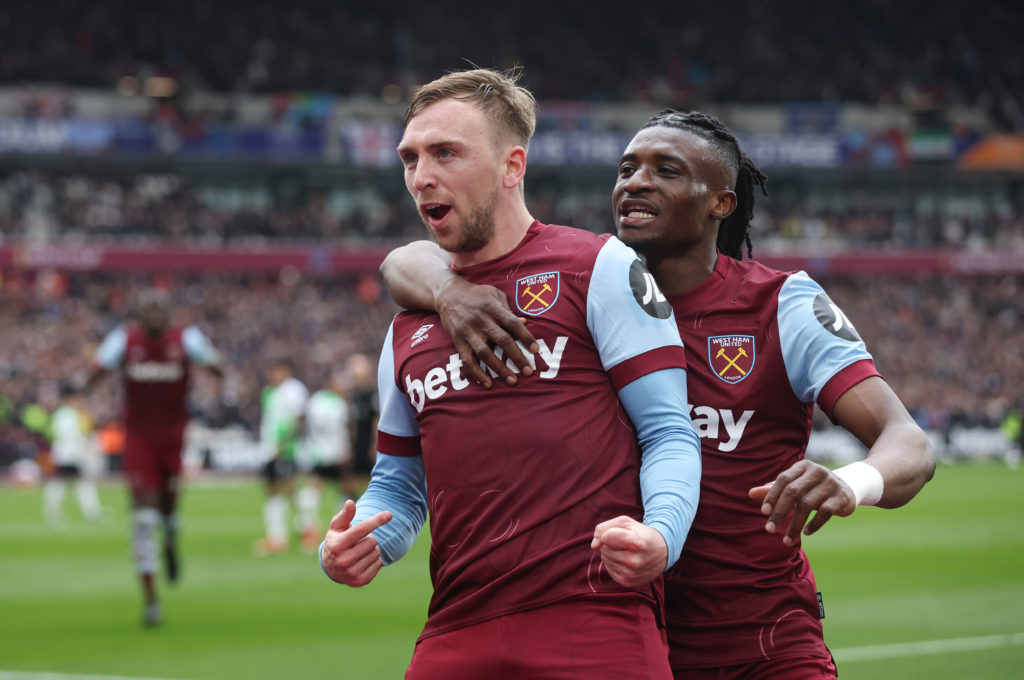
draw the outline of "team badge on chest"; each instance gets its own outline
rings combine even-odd
[[[515,296],[517,308],[522,312],[533,316],[537,316],[544,313],[553,307],[559,296],[559,283],[560,279],[559,272],[548,272],[517,279]]]
[[[713,373],[720,379],[727,383],[734,384],[743,380],[752,372],[755,362],[755,340],[753,335],[722,335],[708,338],[708,355],[709,363]]]

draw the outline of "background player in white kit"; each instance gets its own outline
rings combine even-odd
[[[102,463],[99,448],[92,434],[91,420],[82,403],[81,395],[77,389],[70,385],[61,385],[61,401],[52,418],[52,433],[51,456],[54,467],[53,475],[46,483],[44,490],[44,515],[51,524],[58,525],[62,520],[62,505],[68,480],[75,480],[75,491],[82,514],[87,520],[96,521],[101,519],[102,512],[96,486],[96,476]]]
[[[303,528],[303,547],[314,551],[320,542],[320,501],[325,488],[333,488],[340,496],[340,501],[330,514],[336,513],[344,501],[358,496],[355,480],[351,474],[354,461],[349,429],[350,411],[346,398],[348,377],[343,370],[338,369],[330,372],[325,384],[309,398],[306,408],[303,460],[311,466],[311,481],[298,491],[296,499],[300,515],[300,523]]]
[[[308,389],[301,381],[294,377],[292,364],[288,359],[279,358],[272,361],[267,368],[268,384],[263,393],[260,432],[260,445],[265,457],[263,474],[267,487],[267,498],[262,509],[266,534],[254,547],[254,552],[261,556],[282,552],[288,548],[288,516],[289,496],[294,492],[294,479],[297,471],[296,462],[296,449],[308,398]]]

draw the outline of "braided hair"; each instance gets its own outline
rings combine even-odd
[[[727,126],[715,117],[698,111],[686,113],[671,109],[665,109],[648,121],[641,129],[658,126],[677,128],[694,134],[709,142],[714,150],[720,163],[726,168],[733,180],[737,202],[736,209],[727,217],[721,221],[717,238],[717,249],[724,254],[738,260],[743,258],[743,245],[746,244],[747,256],[752,258],[752,246],[749,234],[749,228],[753,215],[755,200],[754,188],[759,188],[764,196],[768,195],[766,187],[767,177],[760,169],[743,151],[737,139]]]

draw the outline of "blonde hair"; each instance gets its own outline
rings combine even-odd
[[[445,99],[472,102],[484,112],[506,139],[500,141],[510,141],[527,149],[536,127],[536,100],[531,92],[518,84],[523,72],[519,66],[504,72],[490,69],[475,69],[449,73],[417,89],[406,112],[403,130],[407,127],[411,119],[429,105]]]

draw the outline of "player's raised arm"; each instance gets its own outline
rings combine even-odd
[[[128,336],[124,327],[119,325],[107,334],[95,352],[92,369],[83,386],[82,390],[84,394],[89,394],[103,377],[121,366],[125,355]]]
[[[452,270],[450,256],[433,242],[417,241],[393,250],[385,259],[380,268],[386,287],[396,303],[408,309],[429,309],[437,311],[443,326],[453,341],[465,367],[476,381],[488,388],[492,383],[490,375],[478,365],[480,360],[508,384],[516,384],[517,377],[504,361],[509,357],[525,376],[534,371],[517,341],[534,353],[538,351],[536,340],[523,321],[511,311],[506,296],[493,286],[470,284]],[[504,358],[498,358],[491,345],[502,347]]]
[[[449,254],[431,241],[415,241],[390,251],[380,266],[380,272],[390,295],[396,303],[406,309],[435,309],[435,300],[438,292],[457,278],[451,270],[451,260]]]
[[[222,365],[222,356],[209,339],[195,326],[190,326],[183,331],[182,338],[183,344],[190,361],[208,372],[219,382],[223,380],[224,376]]]
[[[97,365],[94,365],[82,387],[82,392],[87,395],[91,393],[95,387],[109,371],[101,366]]]

